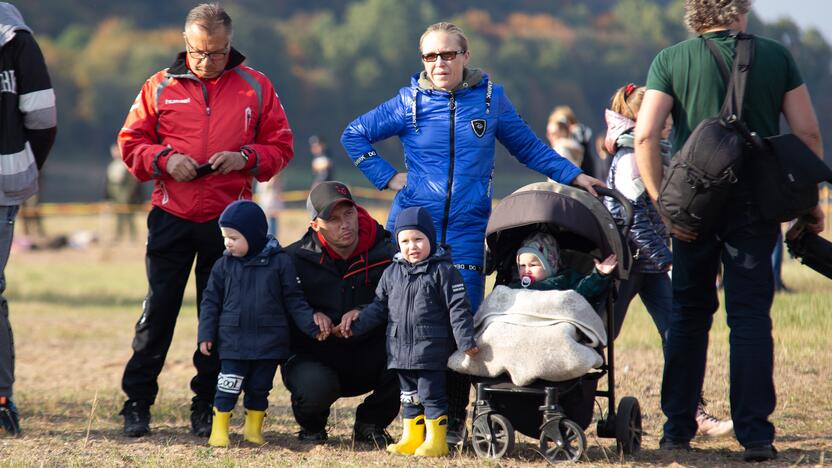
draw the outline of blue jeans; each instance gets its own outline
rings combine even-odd
[[[446,392],[446,371],[428,370],[413,370],[397,369],[401,391],[402,411],[404,419],[412,419],[421,414],[425,414],[425,418],[433,420],[448,414],[448,400]]]
[[[3,295],[6,288],[5,270],[9,257],[12,241],[16,216],[19,210],[19,206],[0,206],[0,396],[12,397],[12,387],[14,380],[14,347],[13,336],[9,316],[8,302]]]
[[[728,210],[727,224],[715,235],[705,236],[690,243],[673,239],[673,308],[665,351],[665,361],[661,397],[662,410],[668,418],[664,428],[664,439],[685,443],[694,437],[697,427],[695,416],[704,380],[709,333],[718,302],[715,280],[719,263],[722,262],[730,352],[730,394],[731,412],[737,439],[745,448],[771,444],[774,438],[774,428],[768,419],[776,404],[773,377],[773,342],[770,312],[774,289],[771,256],[779,227],[776,223],[759,222],[745,212]]]
[[[273,381],[279,364],[279,360],[239,360],[221,359],[221,370],[218,378],[216,394],[214,398],[214,405],[218,411],[225,412],[231,411],[235,406],[240,393],[244,391],[244,408],[257,411],[265,411],[268,406],[268,396],[273,385]]]
[[[672,292],[671,279],[667,273],[652,273],[630,272],[629,278],[621,282],[618,291],[618,296],[614,305],[615,328],[613,339],[617,337],[620,332],[623,322],[632,299],[638,294],[652,319],[664,345],[669,327],[672,308]]]

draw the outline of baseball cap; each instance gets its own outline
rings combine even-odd
[[[329,219],[333,208],[339,203],[346,202],[353,206],[356,205],[348,188],[345,184],[337,181],[327,181],[319,184],[311,191],[307,199],[307,209],[311,219],[320,218],[325,220]]]

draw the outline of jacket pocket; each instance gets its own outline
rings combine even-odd
[[[444,369],[447,365],[447,360],[452,351],[451,332],[450,327],[446,326],[432,325],[422,325],[416,327],[414,337],[414,344],[412,353],[413,363],[421,368],[432,369]]]
[[[254,351],[257,355],[263,358],[285,358],[288,353],[289,337],[288,323],[285,316],[279,315],[270,315],[258,318],[256,347]]]
[[[218,336],[220,357],[221,359],[224,352],[239,350],[240,327],[240,314],[221,314],[219,320],[219,331]]]

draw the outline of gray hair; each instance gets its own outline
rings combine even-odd
[[[684,21],[689,30],[695,33],[700,33],[711,28],[729,26],[738,20],[741,15],[746,14],[750,11],[750,0],[685,0],[685,14]]]
[[[185,20],[185,30],[191,25],[196,25],[205,31],[210,35],[216,32],[218,28],[223,27],[230,37],[233,31],[231,18],[221,6],[217,3],[203,3],[190,10]]]
[[[433,32],[439,31],[457,36],[462,50],[468,51],[468,43],[467,38],[461,28],[449,22],[441,22],[429,25],[419,39],[419,47],[421,52],[421,47],[424,40],[427,35]]]

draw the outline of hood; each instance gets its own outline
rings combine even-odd
[[[25,23],[21,14],[15,6],[6,2],[0,2],[0,46],[4,45],[13,39],[17,31],[22,30],[32,33],[32,31]]]
[[[632,131],[635,128],[636,122],[624,116],[609,109],[605,109],[605,118],[607,125],[607,130],[605,140],[605,148],[611,155],[615,154],[618,148],[617,140],[620,136]]]
[[[462,89],[472,88],[476,86],[481,82],[488,79],[488,76],[479,69],[473,68],[464,68],[462,81],[453,91],[455,92]],[[435,87],[432,82],[427,76],[426,72],[424,70],[412,76],[411,83],[412,85],[423,90],[441,90]]]
[[[281,252],[283,249],[278,240],[271,235],[268,235],[264,247],[255,255],[250,254],[243,257],[233,257],[228,250],[224,251],[223,255],[235,260],[240,261],[247,265],[256,264],[263,264],[268,263],[268,258]]]

